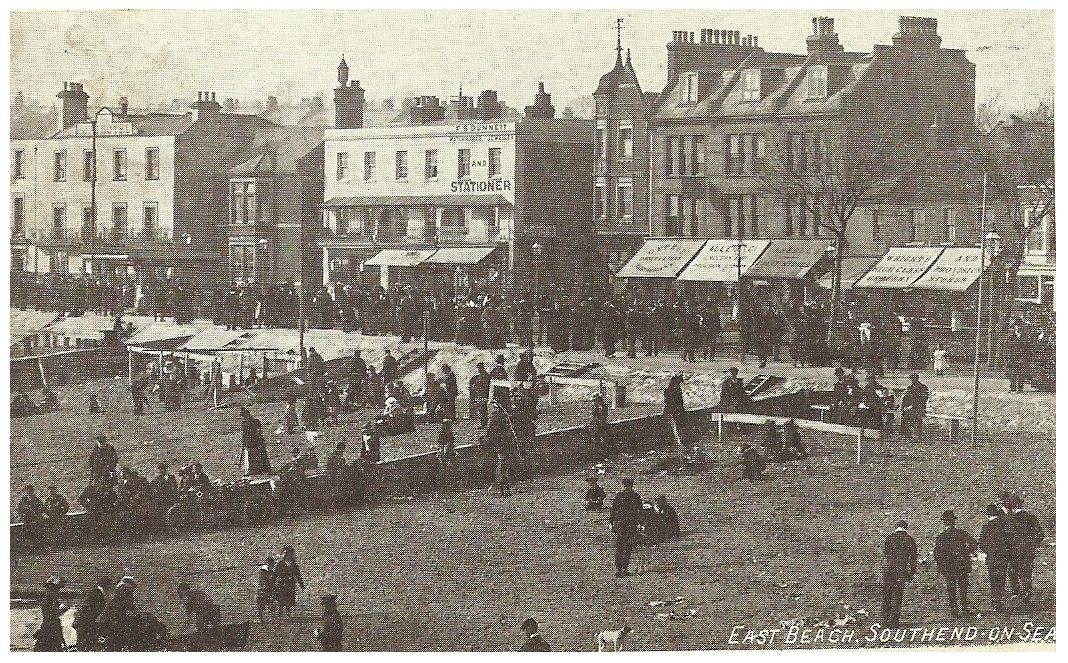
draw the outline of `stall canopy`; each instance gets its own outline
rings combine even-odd
[[[474,265],[479,263],[489,256],[495,249],[495,247],[447,247],[438,250],[425,260],[425,263],[430,264]]]
[[[877,257],[847,256],[843,258],[842,267],[841,290],[851,289],[859,278],[870,271],[881,259]],[[828,290],[833,288],[833,270],[822,276],[817,282],[818,286]]]
[[[366,261],[365,265],[372,266],[382,266],[413,267],[422,263],[435,253],[435,249],[384,249],[370,259]]]
[[[348,207],[355,206],[365,207],[432,206],[440,207],[453,206],[471,206],[478,207],[511,206],[510,200],[499,194],[440,194],[431,196],[373,196],[339,197],[330,198],[322,204],[324,208]]]
[[[653,278],[675,278],[698,253],[706,241],[702,239],[663,239],[657,238],[648,240],[622,269],[617,273],[617,277],[628,278],[638,277]]]
[[[791,279],[806,279],[831,246],[830,240],[795,240],[774,240],[753,264],[747,275],[760,278]]]
[[[986,265],[981,267],[981,249],[969,247],[951,247],[944,250],[932,267],[915,282],[912,287],[919,289],[959,292],[966,291],[982,274],[984,267],[989,267],[991,256],[987,256]]]
[[[872,269],[855,283],[854,288],[891,289],[909,289],[936,261],[943,252],[943,248],[931,247],[894,247],[889,250]]]
[[[758,259],[772,243],[768,240],[745,240],[740,243],[736,240],[726,239],[712,239],[707,241],[702,249],[679,276],[679,280],[729,283],[738,281],[738,274],[746,275]],[[740,271],[739,269],[739,243],[741,247]]]

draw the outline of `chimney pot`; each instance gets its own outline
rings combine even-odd
[[[752,44],[754,48],[758,47],[758,36],[754,35],[753,38],[753,44]]]
[[[217,93],[213,92],[211,94],[211,102],[215,103],[214,102],[216,101],[216,94]]]
[[[203,95],[202,91],[197,93],[198,97],[198,102],[203,101],[202,97]]]

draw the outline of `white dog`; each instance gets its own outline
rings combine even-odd
[[[595,637],[599,652],[610,651],[618,652],[624,651],[626,638],[632,631],[631,627],[625,625],[623,628],[614,630],[607,630],[597,633]]]

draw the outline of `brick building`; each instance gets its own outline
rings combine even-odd
[[[325,133],[324,233],[321,242],[322,282],[360,282],[386,285],[405,280],[437,288],[449,282],[460,292],[467,287],[533,289],[536,280],[572,288],[580,286],[583,276],[574,266],[588,254],[593,186],[593,123],[587,120],[557,118],[549,96],[541,85],[533,103],[517,121],[501,119],[502,107],[492,90],[483,91],[477,101],[461,95],[444,106],[436,96],[419,97],[394,124],[366,128],[355,114]],[[344,90],[347,67],[338,73]]]

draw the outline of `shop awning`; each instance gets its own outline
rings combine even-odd
[[[936,261],[943,251],[940,247],[894,247],[889,250],[872,269],[857,281],[853,287],[857,288],[890,289],[909,289]]]
[[[753,264],[747,275],[760,278],[791,279],[805,279],[832,244],[829,240],[774,240]]]
[[[709,239],[696,256],[679,276],[679,280],[728,283],[737,282],[739,271],[745,276],[771,243],[770,240],[742,240],[741,246],[740,271],[739,267],[739,241],[730,239]]]
[[[365,265],[372,266],[383,266],[414,267],[426,261],[436,251],[433,249],[415,249],[411,250],[401,249],[386,249],[381,251],[373,257],[366,261]]]
[[[706,240],[700,239],[687,239],[655,238],[648,239],[645,243],[624,267],[617,273],[617,277],[628,278],[675,278],[700,250]]]
[[[479,263],[490,255],[495,249],[495,247],[448,247],[439,249],[424,261],[428,264],[473,265]]]
[[[980,276],[983,270],[981,252],[980,248],[966,247],[951,247],[944,250],[932,267],[915,282],[912,287],[917,289],[962,292],[968,289]],[[990,255],[986,260],[986,266],[990,265]]]
[[[841,286],[842,290],[847,290],[852,288],[857,280],[872,269],[881,259],[877,257],[847,256],[843,260]],[[833,270],[822,276],[816,283],[819,287],[829,290],[833,288]]]
[[[444,207],[460,206],[469,207],[482,207],[509,206],[513,203],[500,194],[441,194],[432,196],[372,196],[336,197],[329,199],[323,203],[323,208],[354,207],[414,207],[421,206]]]

